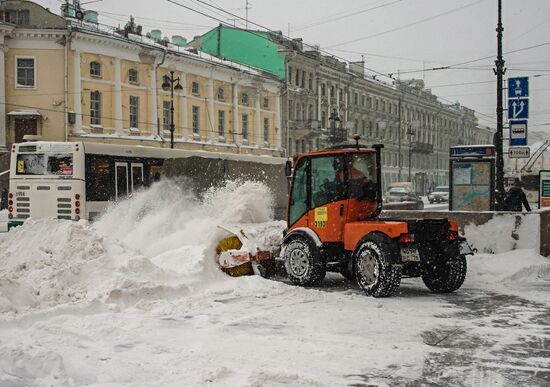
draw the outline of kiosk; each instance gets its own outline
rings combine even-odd
[[[450,174],[449,211],[489,211],[494,209],[495,181],[495,149],[494,145],[469,145],[467,146],[455,146],[450,148]]]

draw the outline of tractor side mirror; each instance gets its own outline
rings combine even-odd
[[[291,177],[292,173],[292,163],[289,159],[288,161],[287,159],[285,167],[285,171],[286,177]]]

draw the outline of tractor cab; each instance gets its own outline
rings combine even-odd
[[[371,219],[379,215],[382,203],[381,188],[380,147],[376,145],[373,149],[347,146],[328,149],[299,156],[295,162],[294,173],[290,191],[287,218],[289,231],[302,227],[306,227],[314,231],[325,242],[337,242],[342,241],[342,234],[345,224],[356,221]]]

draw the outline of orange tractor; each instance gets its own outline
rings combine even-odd
[[[442,293],[455,291],[462,285],[466,274],[466,255],[471,253],[465,239],[459,236],[457,222],[444,219],[415,219],[411,220],[379,219],[382,207],[381,164],[381,145],[375,145],[371,148],[347,145],[301,155],[295,158],[287,209],[287,225],[278,256],[259,251],[243,252],[242,243],[247,235],[233,236],[233,243],[218,246],[219,261],[223,268],[232,275],[244,274],[252,266],[267,267],[275,261],[283,262],[288,278],[295,284],[305,286],[316,286],[323,280],[327,271],[341,272],[347,279],[356,279],[359,286],[367,295],[378,297],[392,296],[397,290],[402,277],[422,277],[424,283],[432,291]]]

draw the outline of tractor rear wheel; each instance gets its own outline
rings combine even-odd
[[[302,286],[312,286],[319,285],[325,277],[326,271],[326,267],[320,256],[318,248],[310,241],[302,237],[296,237],[289,242],[284,248],[284,253],[283,255],[285,267],[287,274],[292,283]]]
[[[395,254],[392,247],[390,239],[382,235],[375,234],[367,236],[358,249],[355,255],[355,270],[358,285],[368,296],[381,297],[387,297],[392,295],[398,290],[401,279],[401,266],[392,265],[392,255]]]
[[[467,265],[465,256],[460,254],[460,255],[441,263],[428,265],[430,267],[425,268],[422,277],[424,284],[432,291],[436,293],[450,293],[460,288],[465,280],[467,269]]]

